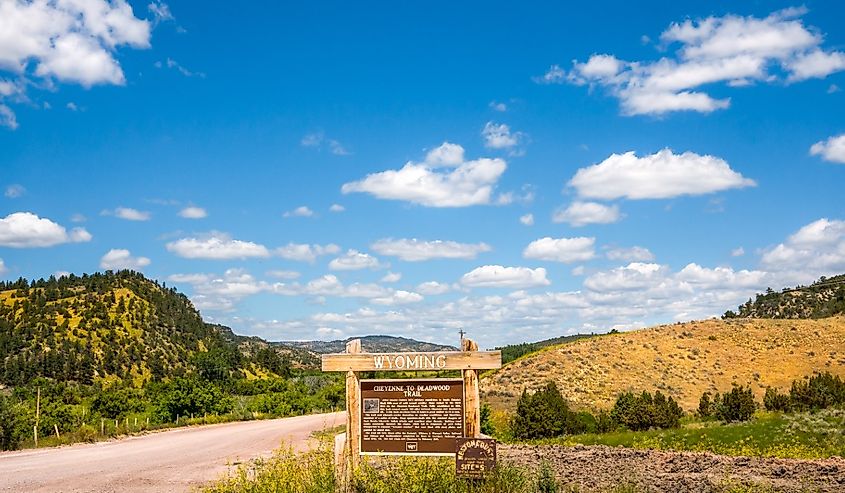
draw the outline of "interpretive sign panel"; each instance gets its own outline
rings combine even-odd
[[[481,479],[495,468],[496,462],[496,441],[493,439],[475,438],[460,438],[456,440],[456,476],[460,478],[475,479]]]
[[[454,455],[456,439],[464,435],[463,379],[390,379],[386,380],[360,380],[361,412],[360,453],[365,454],[387,455],[385,454]]]

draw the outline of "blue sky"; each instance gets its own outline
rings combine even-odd
[[[187,292],[206,319],[273,340],[337,338],[379,332],[454,343],[462,327],[484,347],[579,332],[629,328],[719,315],[768,285],[777,288],[845,272],[845,120],[845,9],[836,2],[657,3],[591,2],[587,5],[451,3],[357,5],[313,2],[295,5],[119,2],[0,1],[0,88],[0,277],[10,279],[128,267]]]

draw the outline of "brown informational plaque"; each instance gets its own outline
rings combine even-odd
[[[384,380],[361,380],[361,429],[360,450],[363,455],[455,455],[455,439],[463,437],[464,411],[462,379],[388,379]]]
[[[481,479],[495,468],[496,462],[496,441],[493,439],[477,438],[458,438],[456,441],[456,476],[460,478],[471,479]]]

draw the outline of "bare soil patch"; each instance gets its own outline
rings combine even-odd
[[[601,446],[564,446],[500,445],[499,452],[501,460],[531,467],[538,467],[546,460],[564,485],[578,487],[580,491],[602,490],[621,484],[629,484],[650,492],[695,493],[712,493],[724,491],[726,486],[750,485],[767,487],[776,492],[796,493],[800,492],[837,493],[845,492],[845,459],[802,460],[722,456],[708,453],[674,452]]]

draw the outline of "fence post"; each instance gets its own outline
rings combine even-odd
[[[351,491],[353,475],[358,466],[360,459],[360,401],[360,381],[358,372],[348,371],[346,375],[346,394],[347,428],[344,438],[336,437],[335,476],[338,482],[338,488],[342,493]],[[362,352],[361,339],[353,339],[346,344],[346,354],[357,354]],[[338,455],[337,450],[342,444],[344,453]]]

